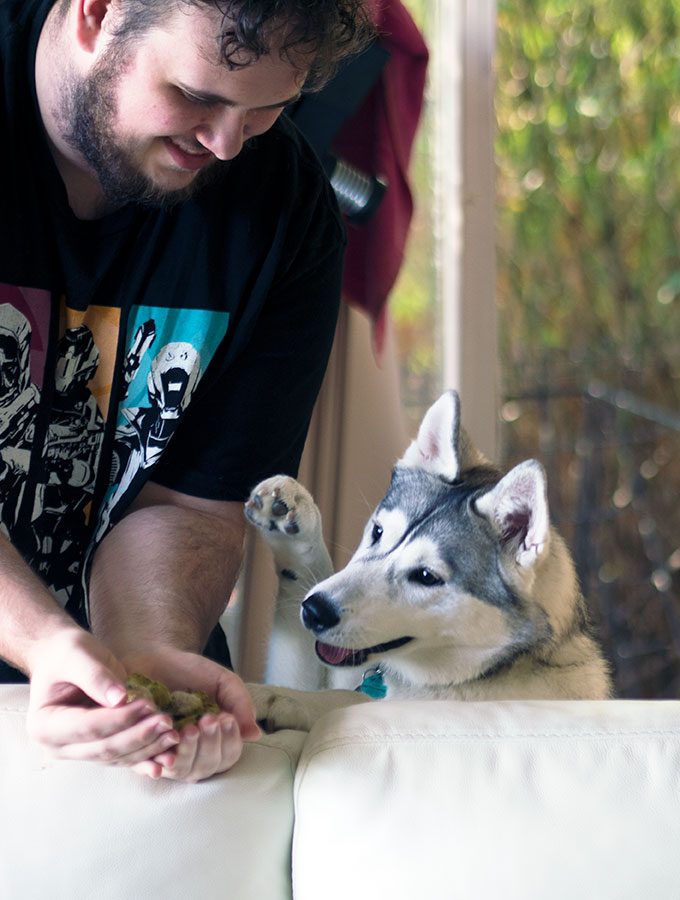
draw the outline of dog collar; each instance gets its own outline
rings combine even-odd
[[[368,669],[363,673],[361,685],[356,690],[369,696],[374,699],[381,699],[385,697],[387,690],[383,676],[383,670],[379,664]]]

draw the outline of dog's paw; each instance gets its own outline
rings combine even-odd
[[[309,492],[298,482],[290,476],[277,475],[259,483],[253,490],[245,506],[245,514],[249,521],[258,528],[269,542],[282,536],[302,542],[317,540],[321,531],[320,514]]]
[[[267,733],[272,733],[279,730],[286,729],[309,731],[315,718],[305,706],[305,694],[287,689],[256,684],[249,684],[248,688],[256,708],[256,718],[261,728]]]
[[[359,704],[376,702],[371,697],[357,691],[343,690],[304,691],[258,684],[248,684],[247,686],[256,707],[256,717],[263,730],[268,733],[284,729],[307,731],[323,716],[330,712]]]

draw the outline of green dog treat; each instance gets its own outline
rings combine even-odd
[[[216,715],[221,711],[219,706],[211,701],[206,693],[202,691],[170,691],[163,683],[155,681],[140,673],[131,673],[126,682],[128,703],[137,698],[143,698],[152,701],[157,709],[170,715],[173,720],[174,727],[178,730],[189,724],[197,724],[201,717],[206,714],[212,714]]]
[[[159,710],[165,710],[170,703],[170,692],[166,686],[159,682],[155,681],[140,673],[132,673],[128,678],[126,684],[128,702],[140,698],[151,700]]]

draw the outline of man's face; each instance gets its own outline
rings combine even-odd
[[[153,28],[136,38],[132,44],[104,38],[100,52],[85,77],[72,76],[63,84],[60,123],[64,139],[84,159],[90,171],[94,173],[108,201],[117,204],[132,201],[167,203],[181,199],[192,189],[202,183],[217,160],[230,160],[239,153],[245,141],[268,130],[287,104],[297,98],[306,71],[280,59],[277,50],[246,67],[233,70],[219,64],[216,37],[219,21],[212,8],[187,7],[174,13],[164,27]]]

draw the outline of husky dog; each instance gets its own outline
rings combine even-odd
[[[427,411],[417,436],[394,469],[389,490],[367,524],[359,547],[346,567],[334,575],[322,537],[320,514],[307,490],[291,478],[279,475],[256,486],[246,506],[246,516],[259,528],[273,550],[280,585],[267,681],[292,688],[359,687],[364,677],[364,691],[337,690],[308,693],[251,685],[259,713],[270,726],[308,728],[322,712],[375,697],[468,700],[608,698],[611,690],[607,664],[589,630],[585,604],[568,550],[550,523],[544,469],[534,460],[523,462],[504,475],[487,462],[461,427],[458,394],[448,391]],[[331,676],[323,679],[313,652]]]

